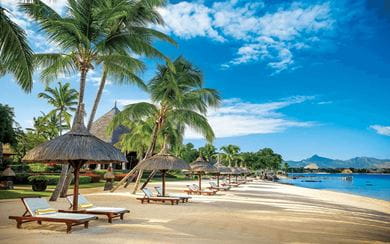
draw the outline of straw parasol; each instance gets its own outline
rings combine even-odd
[[[144,160],[139,163],[139,168],[143,170],[147,170],[152,171],[160,170],[162,173],[162,195],[165,196],[165,180],[166,172],[169,170],[190,170],[190,165],[189,167],[188,163],[181,159],[170,154],[166,148],[164,147],[159,153],[151,157]]]
[[[218,171],[217,176],[217,185],[219,188],[219,176],[222,175],[227,175],[231,174],[231,172],[230,168],[223,165],[219,160],[218,158],[218,161],[215,165],[214,163],[214,167],[216,167]]]
[[[76,211],[78,207],[79,174],[79,169],[85,164],[102,164],[127,162],[126,157],[116,148],[110,144],[105,142],[89,133],[89,131],[85,128],[83,119],[84,113],[84,104],[81,104],[79,109],[76,114],[72,128],[69,132],[54,139],[41,144],[28,152],[22,160],[29,163],[34,162],[49,163],[70,164],[74,169],[74,179],[73,210]]]
[[[217,168],[215,167],[210,163],[205,160],[202,156],[199,156],[194,162],[190,163],[191,171],[196,174],[198,175],[199,183],[199,190],[201,190],[201,182],[202,174],[210,173],[214,173],[218,172]]]

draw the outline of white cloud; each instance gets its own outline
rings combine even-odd
[[[199,3],[180,2],[176,4],[170,4],[164,8],[160,8],[159,11],[164,20],[166,24],[164,29],[166,32],[170,32],[185,39],[194,38],[192,37],[200,36],[204,37],[207,36],[218,41],[224,41],[224,38],[218,34],[218,33],[212,26],[212,14],[213,10]]]
[[[315,98],[311,96],[295,96],[277,102],[261,103],[254,103],[244,102],[236,98],[223,101],[223,105],[219,108],[213,111],[209,111],[208,116],[208,120],[214,131],[217,138],[241,136],[255,134],[265,134],[281,132],[290,127],[307,127],[314,126],[315,122],[297,121],[286,118],[286,116],[277,110],[296,104],[302,103]],[[198,133],[190,129],[187,128],[185,138],[197,139],[202,138]]]
[[[143,102],[147,102],[151,103],[151,100],[147,98],[143,99],[120,99],[116,100],[117,104],[120,106],[124,106],[135,103]]]
[[[185,39],[197,37],[207,37],[217,41],[238,41],[242,44],[237,50],[235,59],[220,65],[222,69],[227,69],[235,65],[253,62],[262,62],[272,69],[274,74],[292,68],[296,67],[294,54],[300,50],[309,48],[314,44],[321,41],[322,33],[333,28],[334,21],[330,14],[331,8],[330,3],[315,4],[309,5],[295,2],[289,5],[284,4],[276,10],[267,9],[268,4],[261,2],[248,3],[244,1],[230,0],[231,1],[216,2],[209,7],[201,2],[182,2],[175,4],[170,4],[165,8],[159,10],[167,24],[163,30]]]
[[[378,134],[388,136],[390,136],[390,126],[375,125],[371,125],[370,128],[375,130]]]

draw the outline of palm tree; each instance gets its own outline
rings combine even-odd
[[[232,166],[232,162],[236,162],[236,165],[234,166],[237,166],[237,161],[238,154],[240,150],[240,149],[238,146],[229,144],[231,145],[223,146],[221,147],[221,151],[225,152],[224,153],[223,156],[226,161],[228,161],[229,165],[227,166],[231,167]]]
[[[208,161],[210,162],[215,158],[216,154],[217,156],[216,149],[212,144],[208,143],[203,147],[200,147],[198,150],[201,155]]]
[[[38,97],[41,98],[46,99],[48,103],[55,108],[50,112],[48,116],[53,115],[58,118],[59,122],[58,123],[59,134],[62,135],[63,124],[64,120],[66,124],[66,128],[70,128],[71,114],[67,111],[75,112],[76,110],[75,105],[77,105],[77,101],[78,93],[75,89],[70,88],[70,84],[66,82],[63,86],[59,81],[58,83],[58,87],[54,88],[46,87],[45,92],[38,93]]]
[[[175,73],[166,65],[159,65],[157,74],[153,77],[148,86],[153,103],[143,102],[127,105],[124,110],[116,115],[113,120],[113,127],[118,126],[124,122],[129,121],[146,120],[153,117],[153,130],[151,134],[151,140],[144,158],[150,157],[154,152],[159,134],[166,129],[165,125],[171,123],[189,126],[199,132],[209,141],[214,140],[214,133],[205,116],[208,107],[217,107],[221,101],[217,91],[213,89],[203,88],[203,78],[201,72],[181,56],[173,62]]]
[[[21,28],[8,17],[7,14],[8,11],[0,6],[0,73],[0,77],[5,74],[10,73],[14,75],[19,86],[26,92],[30,92],[33,84],[32,80],[33,64],[32,59],[33,53],[27,42],[26,35],[25,31]]]
[[[217,91],[213,89],[203,88],[203,77],[201,72],[181,56],[173,62],[174,71],[166,65],[159,65],[156,75],[152,78],[148,86],[151,97],[153,103],[143,102],[127,105],[124,110],[115,116],[112,123],[114,128],[124,122],[153,119],[153,124],[150,143],[143,159],[145,159],[153,155],[157,144],[159,135],[164,134],[163,139],[165,144],[169,139],[168,127],[178,128],[183,134],[185,126],[193,128],[200,133],[210,142],[214,139],[214,133],[205,116],[206,112],[209,107],[217,107],[220,103],[220,98]],[[143,171],[140,171],[136,183],[134,192],[136,191]],[[131,171],[124,179],[126,179],[135,171]]]
[[[157,57],[165,59],[170,64],[169,59],[151,45],[154,38],[161,40],[166,41],[172,44],[177,44],[165,34],[147,27],[151,24],[164,24],[163,20],[156,10],[156,7],[160,7],[165,4],[165,0],[141,0],[136,2],[125,0],[105,0],[98,10],[103,14],[117,16],[116,12],[120,11],[119,17],[111,18],[105,30],[107,34],[111,37],[106,45],[112,46],[119,42],[125,50],[112,49],[108,49],[106,55],[117,60],[121,61],[122,55],[130,55],[125,53],[129,50],[136,55],[145,55],[149,57]],[[91,128],[106,82],[108,76],[113,76],[114,80],[120,83],[133,83],[142,89],[146,88],[143,82],[135,75],[131,69],[128,70],[122,69],[120,65],[112,64],[112,59],[103,60],[103,72],[89,120],[87,129]],[[144,67],[140,64],[138,68],[141,69]]]

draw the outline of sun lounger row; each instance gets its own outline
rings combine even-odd
[[[46,199],[39,197],[27,197],[21,198],[26,210],[22,216],[9,216],[9,219],[14,219],[17,224],[17,228],[21,228],[23,223],[32,222],[37,222],[38,224],[42,224],[42,222],[56,222],[65,223],[67,227],[67,233],[71,232],[73,226],[84,225],[84,228],[88,228],[89,221],[98,219],[97,215],[106,215],[110,224],[114,218],[120,218],[122,221],[125,214],[130,212],[129,210],[122,208],[95,206],[82,195],[79,195],[78,200],[79,210],[75,211],[71,210],[73,203],[73,196],[70,195],[66,198],[70,205],[70,210],[56,210],[50,206]],[[188,195],[216,195],[217,191],[222,190],[227,191],[233,186],[237,186],[240,184],[231,184],[223,183],[222,186],[217,186],[214,182],[210,182],[210,187],[206,190],[200,190],[196,184],[191,185],[187,185],[188,189],[184,191],[188,194],[186,195],[174,194],[163,195],[161,187],[154,187],[158,195],[154,195],[148,188],[141,189],[144,193],[144,197],[135,199],[142,201],[140,203],[160,202],[164,203],[167,202],[176,205],[180,202],[185,203],[192,197]]]

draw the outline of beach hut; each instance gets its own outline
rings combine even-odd
[[[73,125],[71,130],[65,134],[39,145],[31,150],[24,156],[23,161],[30,163],[35,162],[46,163],[69,164],[74,168],[74,182],[73,205],[73,210],[77,212],[78,206],[79,180],[79,172],[81,167],[86,164],[99,164],[122,163],[127,161],[125,156],[115,147],[92,135],[85,127],[83,119],[84,113],[84,106],[82,103],[75,117]]]
[[[307,165],[303,168],[306,170],[313,172],[313,171],[317,171],[319,169],[318,165],[314,163],[311,163]]]
[[[181,159],[170,154],[166,148],[163,148],[159,153],[155,155],[140,162],[138,167],[142,170],[155,171],[161,171],[162,175],[162,196],[164,197],[166,196],[165,192],[165,184],[166,172],[170,170],[190,170],[190,165],[189,167],[188,163]]]
[[[218,171],[216,167],[210,163],[205,160],[202,156],[199,156],[194,162],[190,163],[191,171],[193,173],[198,175],[199,183],[199,190],[201,190],[201,184],[202,174],[213,173],[217,173]]]

